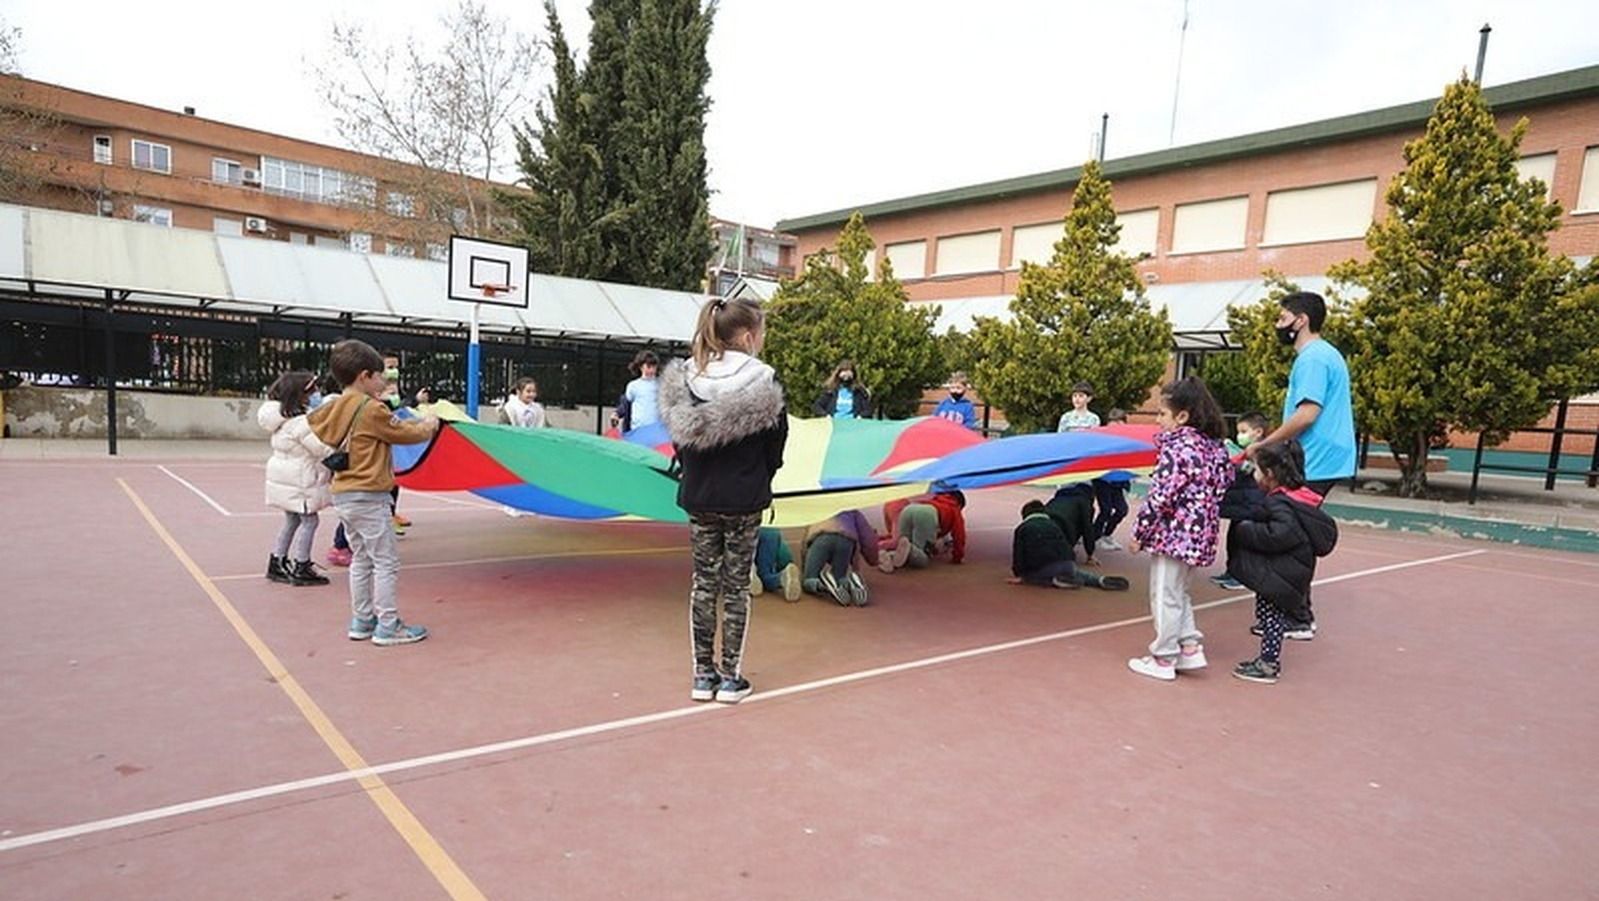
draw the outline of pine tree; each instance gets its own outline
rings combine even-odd
[[[1401,493],[1411,497],[1425,493],[1427,451],[1452,430],[1481,431],[1491,444],[1541,419],[1553,402],[1599,385],[1599,298],[1567,258],[1548,253],[1547,234],[1557,226],[1560,210],[1539,180],[1522,181],[1516,167],[1526,119],[1502,136],[1478,86],[1464,77],[1446,89],[1421,136],[1404,147],[1405,168],[1386,190],[1389,215],[1367,231],[1370,260],[1340,263],[1329,274],[1366,292],[1353,303],[1354,339],[1347,348],[1357,405],[1371,433],[1386,439],[1402,471]]]
[[[837,249],[810,255],[800,279],[783,284],[768,308],[767,340],[763,356],[778,372],[791,397],[790,410],[802,415],[811,397],[842,358],[854,361],[859,382],[871,392],[874,407],[885,416],[898,418],[915,415],[923,389],[947,376],[942,351],[947,344],[931,332],[939,309],[907,306],[907,295],[886,257],[878,266],[876,279],[868,282],[865,258],[876,247],[858,211],[841,231]]]
[[[712,248],[709,214],[704,129],[709,103],[706,91],[710,70],[706,53],[715,5],[701,9],[700,0],[643,0],[627,41],[623,109],[625,123],[620,138],[621,184],[630,212],[630,282],[691,291],[701,287]]]
[[[1164,311],[1151,311],[1132,257],[1113,251],[1119,236],[1109,185],[1095,161],[1085,164],[1051,260],[1043,266],[1024,262],[1009,322],[980,317],[972,335],[974,384],[984,398],[1003,409],[1014,431],[1049,431],[1070,404],[1071,386],[1078,381],[1089,381],[1095,389],[1094,407],[1102,413],[1111,407],[1134,408],[1143,402],[1166,368],[1172,345],[1171,326]]]

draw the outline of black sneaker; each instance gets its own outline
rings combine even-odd
[[[1281,665],[1277,662],[1256,659],[1239,663],[1232,674],[1242,680],[1266,684],[1273,684],[1278,681]]]
[[[1285,626],[1284,637],[1291,640],[1300,641],[1310,641],[1314,640],[1316,629],[1315,622],[1309,623],[1289,623]]]
[[[1258,637],[1263,635],[1263,626],[1257,622],[1250,627],[1249,631],[1252,636]]]
[[[753,688],[748,680],[737,676],[724,676],[716,690],[714,700],[720,703],[729,704],[736,704],[752,693]]]
[[[819,583],[824,593],[842,606],[852,606],[853,602],[852,598],[838,581],[829,568],[824,567],[819,576]]]
[[[271,555],[266,572],[266,576],[270,581],[285,584],[291,584],[292,578],[285,558]]]
[[[697,671],[693,680],[691,694],[691,699],[695,701],[710,701],[715,697],[716,691],[722,680],[720,674],[714,670],[708,671]]]

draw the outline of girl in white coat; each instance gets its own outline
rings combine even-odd
[[[321,462],[335,450],[318,439],[311,429],[305,414],[310,406],[316,376],[306,371],[292,371],[278,378],[268,390],[268,399],[258,411],[258,423],[271,434],[272,455],[266,465],[265,495],[267,504],[285,511],[285,521],[278,534],[266,573],[268,580],[299,586],[328,584],[330,579],[316,571],[309,558],[318,520],[318,511],[331,503],[330,481],[333,473]]]

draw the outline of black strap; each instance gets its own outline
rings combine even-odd
[[[352,436],[354,427],[364,406],[370,401],[371,397],[364,397],[353,415],[344,437],[341,441],[339,446],[339,450],[348,452],[348,444]]]

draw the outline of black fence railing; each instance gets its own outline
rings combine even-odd
[[[1562,400],[1556,408],[1556,420],[1552,428],[1535,427],[1516,430],[1523,433],[1546,434],[1552,436],[1546,466],[1540,467],[1484,461],[1485,440],[1479,435],[1474,455],[1472,475],[1467,503],[1474,504],[1477,498],[1480,475],[1484,470],[1515,473],[1538,474],[1544,476],[1544,490],[1553,491],[1558,478],[1563,475],[1583,477],[1588,488],[1599,487],[1599,429],[1576,429],[1567,427],[1570,400]],[[1564,441],[1569,436],[1587,436],[1595,439],[1591,457],[1586,469],[1561,468]]]

